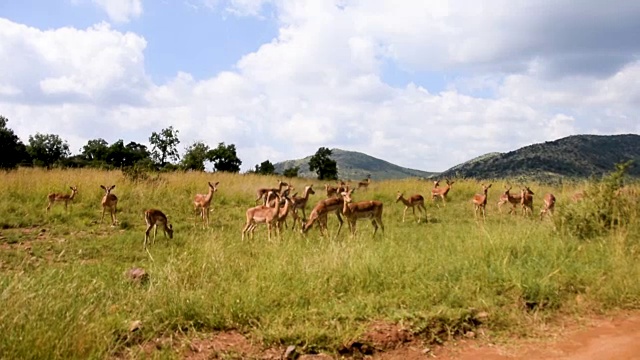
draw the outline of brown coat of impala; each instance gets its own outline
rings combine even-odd
[[[304,234],[312,227],[315,222],[318,222],[320,232],[323,236],[326,229],[327,231],[327,223],[328,213],[333,212],[335,213],[339,222],[339,225],[336,236],[340,234],[339,233],[343,224],[341,213],[343,205],[343,201],[342,197],[329,197],[329,198],[319,201],[311,211],[309,219],[303,225],[301,231]]]
[[[483,218],[484,220],[486,217],[486,206],[488,193],[488,189],[491,188],[492,184],[487,185],[481,184],[483,193],[481,194],[475,194],[472,199],[472,201],[474,205],[474,215],[477,217],[478,210],[481,210]]]
[[[117,223],[116,216],[118,197],[110,192],[117,186],[113,185],[109,187],[102,185],[99,186],[106,192],[101,201],[101,204],[103,209],[100,223],[102,224],[106,210],[107,211],[108,209],[112,220],[112,224],[114,227]]]
[[[203,222],[203,227],[209,227],[209,216],[210,206],[214,193],[218,190],[217,188],[219,181],[214,184],[208,182],[209,189],[207,194],[196,194],[194,198],[194,209],[196,212],[196,219],[197,221],[198,212]]]
[[[173,228],[171,224],[169,224],[167,216],[160,210],[156,209],[149,209],[144,212],[144,217],[147,227],[145,233],[145,237],[143,246],[146,250],[147,246],[147,243],[149,239],[149,235],[152,228],[154,229],[153,244],[155,243],[157,232],[159,226],[162,228],[165,238],[168,236],[171,240],[173,237]]]
[[[427,216],[427,212],[424,204],[424,197],[419,194],[412,195],[408,199],[403,197],[405,196],[398,190],[396,198],[396,202],[402,202],[405,206],[402,218],[402,222],[405,222],[405,218],[407,210],[411,207],[413,214],[414,218],[419,222],[419,216],[417,219],[415,209],[417,207],[421,215],[424,210],[425,218],[426,220]]]
[[[66,210],[68,210],[68,203],[72,201],[75,197],[78,191],[77,186],[73,186],[69,188],[71,189],[71,194],[51,193],[47,195],[48,205],[45,211],[49,212],[52,205],[58,202],[63,202]]]
[[[382,202],[375,200],[352,202],[351,196],[354,190],[352,189],[341,193],[341,195],[344,201],[342,213],[347,219],[353,237],[356,232],[356,224],[358,219],[371,219],[371,222],[374,228],[374,237],[379,226],[384,234],[384,226],[382,220],[383,206]]]

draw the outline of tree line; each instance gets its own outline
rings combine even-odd
[[[10,170],[20,166],[35,166],[50,169],[55,167],[66,168],[75,168],[90,167],[106,169],[121,169],[134,168],[158,171],[204,171],[206,162],[213,164],[214,171],[239,172],[242,161],[238,158],[235,144],[226,145],[223,141],[213,148],[201,141],[197,141],[186,147],[184,155],[180,158],[178,147],[180,141],[178,137],[179,131],[170,126],[158,132],[153,132],[149,138],[150,150],[146,145],[131,141],[127,144],[121,139],[111,144],[101,138],[89,140],[80,150],[78,154],[71,153],[68,143],[58,135],[37,133],[29,136],[28,143],[24,144],[8,125],[9,120],[0,114],[0,169]],[[321,179],[333,180],[337,178],[337,166],[335,161],[330,158],[331,150],[323,147],[310,159],[309,166]],[[275,166],[267,159],[248,172],[265,175],[276,174]],[[299,167],[293,167],[284,170],[282,175],[288,177],[298,177]]]

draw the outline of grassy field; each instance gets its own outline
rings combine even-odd
[[[353,193],[356,200],[375,199],[383,201],[385,233],[373,237],[370,221],[359,221],[357,236],[350,237],[347,225],[336,238],[337,223],[333,214],[328,219],[333,238],[322,238],[314,227],[306,236],[286,230],[280,239],[268,242],[264,225],[259,227],[253,240],[240,242],[245,210],[254,204],[256,188],[277,185],[278,178],[231,174],[169,173],[136,184],[126,180],[120,171],[22,169],[0,175],[0,333],[0,358],[92,358],[141,357],[139,345],[158,337],[194,337],[206,332],[235,329],[267,346],[296,344],[306,351],[324,350],[330,353],[359,337],[372,321],[401,323],[426,340],[440,341],[472,329],[478,324],[475,313],[488,312],[484,325],[498,332],[524,333],[528,324],[564,313],[583,314],[615,308],[637,308],[640,303],[640,235],[635,199],[626,215],[633,217],[594,237],[585,240],[561,229],[563,221],[499,214],[495,205],[505,182],[494,182],[489,194],[486,222],[474,219],[471,197],[482,189],[479,183],[459,180],[452,186],[446,208],[427,201],[428,222],[415,223],[408,210],[407,222],[401,223],[403,205],[394,202],[396,192],[429,194],[432,183],[416,180],[373,182],[369,190]],[[143,210],[152,206],[164,211],[175,228],[174,240],[165,239],[160,231],[148,254],[143,248],[144,230]],[[212,203],[210,229],[203,229],[196,219],[192,204],[194,194],[207,192],[207,181],[220,182]],[[102,185],[117,184],[113,192],[119,197],[118,227],[111,227],[107,214],[104,224],[100,224]],[[584,185],[553,188],[527,183],[536,194],[534,202],[535,214],[540,210],[542,194],[551,190],[558,199],[558,219],[572,194]],[[45,213],[48,192],[66,192],[75,184],[79,191],[67,213],[59,203]],[[143,286],[128,281],[123,273],[133,267],[143,267],[151,279]],[[306,184],[314,182],[317,194],[311,196],[309,209],[325,195],[322,183],[294,178],[292,183],[300,193]],[[181,354],[170,346],[155,348],[153,358],[177,358]],[[142,321],[140,331],[128,331],[133,321]]]

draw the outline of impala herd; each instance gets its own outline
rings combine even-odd
[[[334,212],[339,222],[337,233],[338,236],[346,217],[352,235],[355,235],[357,219],[370,219],[374,230],[374,237],[379,227],[384,233],[384,226],[382,221],[383,203],[377,200],[370,200],[354,202],[352,196],[355,189],[341,181],[335,187],[325,183],[326,198],[316,203],[307,219],[305,211],[309,197],[315,193],[312,185],[306,185],[300,198],[297,193],[289,194],[295,188],[288,183],[278,180],[278,187],[257,189],[255,201],[263,204],[248,208],[245,213],[246,220],[241,232],[242,241],[246,235],[252,238],[254,231],[259,224],[266,224],[269,242],[274,228],[279,237],[283,226],[288,229],[287,218],[290,213],[293,220],[292,231],[299,222],[301,226],[300,232],[304,234],[316,223],[322,236],[327,232],[327,217]],[[497,203],[498,209],[502,213],[502,206],[506,204],[510,206],[509,213],[515,213],[519,204],[523,215],[533,214],[533,191],[527,186],[523,187],[519,193],[511,194],[511,186],[506,186]],[[153,244],[160,226],[166,237],[173,238],[173,227],[163,212],[157,209],[149,209],[143,212],[146,225],[144,244],[145,249],[150,238],[150,231],[154,229]],[[211,203],[219,183],[208,182],[208,192],[204,194],[196,194],[193,202],[196,219],[201,218],[203,228],[209,227],[209,215]],[[428,222],[424,196],[415,194],[405,198],[404,193],[397,191],[396,203],[400,202],[405,206],[402,217],[404,223],[408,208],[412,209],[414,219],[418,221],[424,211],[424,217]],[[100,223],[104,220],[105,212],[109,212],[113,227],[117,224],[117,196],[111,193],[116,185],[108,186],[100,185],[105,193],[101,200],[102,212]],[[474,195],[471,200],[473,204],[475,217],[480,212],[485,219],[488,191],[493,184],[481,184],[483,192]],[[434,181],[430,199],[435,203],[439,199],[445,207],[447,196],[455,182],[447,179],[445,187],[440,187],[440,181]],[[52,205],[57,202],[64,203],[65,209],[78,193],[77,186],[72,186],[71,194],[51,193],[47,196],[48,204],[46,211],[50,210]],[[553,194],[547,193],[543,198],[543,205],[539,215],[541,220],[545,215],[553,215],[556,199]],[[368,178],[358,183],[357,189],[367,190],[372,181]],[[580,192],[571,197],[575,202],[583,199],[584,193]],[[299,209],[303,213],[301,218],[298,214]],[[420,216],[415,216],[417,207]]]

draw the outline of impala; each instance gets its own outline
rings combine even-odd
[[[105,195],[103,197],[101,201],[102,209],[103,207],[102,216],[100,222],[102,225],[106,210],[109,210],[111,217],[113,226],[117,225],[116,213],[116,209],[118,200],[117,196],[110,192],[117,186],[113,185],[109,187],[105,187],[103,184],[99,186],[105,191]]]
[[[255,201],[256,202],[257,202],[262,199],[263,201],[263,205],[266,204],[266,195],[271,191],[275,192],[279,194],[281,193],[283,187],[288,186],[288,183],[278,180],[278,188],[259,188],[257,191],[257,197]]]
[[[155,242],[158,226],[161,226],[165,237],[166,238],[168,234],[169,239],[173,239],[173,229],[172,225],[168,223],[167,216],[161,211],[157,209],[149,209],[144,212],[144,216],[147,227],[145,233],[144,248],[146,249],[149,236],[151,229],[154,228],[153,245]]]
[[[382,222],[382,218],[383,206],[382,202],[376,200],[364,201],[353,203],[351,196],[354,190],[352,189],[341,193],[343,200],[343,206],[342,213],[347,219],[352,235],[355,236],[356,228],[356,223],[358,219],[371,219],[371,222],[374,228],[374,237],[377,231],[379,225],[384,234],[384,226]]]
[[[209,189],[207,194],[196,194],[194,198],[194,209],[196,213],[196,220],[197,222],[198,212],[199,212],[203,222],[203,228],[208,227],[209,225],[209,217],[210,205],[214,194],[217,190],[218,182],[214,184],[208,182]]]
[[[264,204],[262,205],[265,205],[269,207],[274,207],[275,205],[275,195],[276,193],[273,188],[266,196],[266,199]],[[282,197],[286,196],[288,197],[290,193],[295,188],[291,185],[287,184],[285,188],[279,192],[280,196]]]
[[[77,193],[77,186],[70,187],[71,190],[71,194],[52,193],[48,194],[47,198],[48,200],[48,205],[46,209],[47,212],[49,212],[52,205],[57,202],[64,202],[65,210],[69,209],[68,208],[68,203],[73,200],[75,196]]]
[[[316,194],[312,187],[314,185],[306,185],[304,191],[303,196],[298,198],[295,194],[292,198],[293,203],[292,210],[292,215],[294,222],[292,226],[292,230],[294,230],[299,218],[297,211],[299,209],[302,211],[303,219],[306,218],[306,213],[305,211],[308,200],[310,194]]]
[[[411,207],[413,214],[414,218],[416,218],[415,208],[417,207],[421,215],[423,210],[425,214],[425,219],[427,219],[427,213],[426,209],[424,205],[424,197],[419,194],[412,195],[409,199],[404,198],[403,194],[398,191],[396,198],[396,203],[401,201],[405,206],[403,213],[402,222],[405,222],[406,211]],[[420,218],[417,218],[418,223]]]
[[[304,234],[309,230],[316,221],[318,221],[320,232],[323,236],[324,234],[323,230],[327,230],[327,214],[334,211],[339,222],[338,230],[336,236],[339,235],[343,222],[341,215],[341,211],[343,206],[343,201],[342,197],[331,197],[326,199],[325,199],[318,202],[311,211],[309,219],[302,226],[301,232]]]
[[[327,184],[324,185],[327,196],[327,197],[338,196],[341,192],[346,190],[349,187],[343,182],[345,181],[340,181],[340,182],[337,187],[336,185],[335,187]]]
[[[446,199],[447,195],[450,190],[452,185],[456,181],[449,181],[448,179],[446,180],[447,186],[443,188],[439,188],[438,185],[439,185],[439,181],[434,181],[434,187],[431,191],[432,197],[432,201],[436,202],[435,201],[439,196],[442,200],[444,206],[446,206]]]
[[[246,223],[242,230],[242,241],[244,241],[245,234],[249,232],[250,237],[253,238],[253,232],[258,223],[264,223],[267,225],[268,233],[268,240],[271,241],[271,233],[273,225],[276,223],[280,209],[280,203],[281,197],[272,190],[268,196],[271,196],[271,192],[276,198],[275,207],[269,207],[265,205],[260,205],[247,209],[246,214]]]
[[[472,201],[474,205],[474,214],[477,218],[478,209],[482,211],[483,220],[484,219],[486,218],[486,206],[488,189],[491,188],[492,184],[487,185],[481,184],[483,190],[483,194],[475,194],[472,199]]]
[[[511,205],[511,209],[509,210],[509,214],[514,213],[515,215],[516,210],[516,206],[521,203],[521,194],[512,195],[511,196],[510,191],[512,187],[510,185],[509,187],[505,186],[505,190],[503,194],[501,195],[499,200],[497,204],[499,212],[501,213],[501,208],[503,204],[510,203]]]
[[[366,190],[370,184],[371,182],[370,178],[366,178],[358,183],[358,189],[363,188]],[[345,191],[344,189],[343,192]]]
[[[523,215],[526,215],[529,211],[529,213],[533,214],[533,197],[534,193],[531,191],[529,187],[526,186],[521,189],[521,203]]]
[[[548,213],[548,214],[552,216],[554,212],[555,207],[556,199],[554,195],[550,193],[546,193],[543,199],[543,206],[540,213],[540,219],[542,220],[543,216]]]
[[[583,200],[585,196],[585,191],[583,190],[577,192],[572,195],[571,200],[574,202],[578,202]]]

